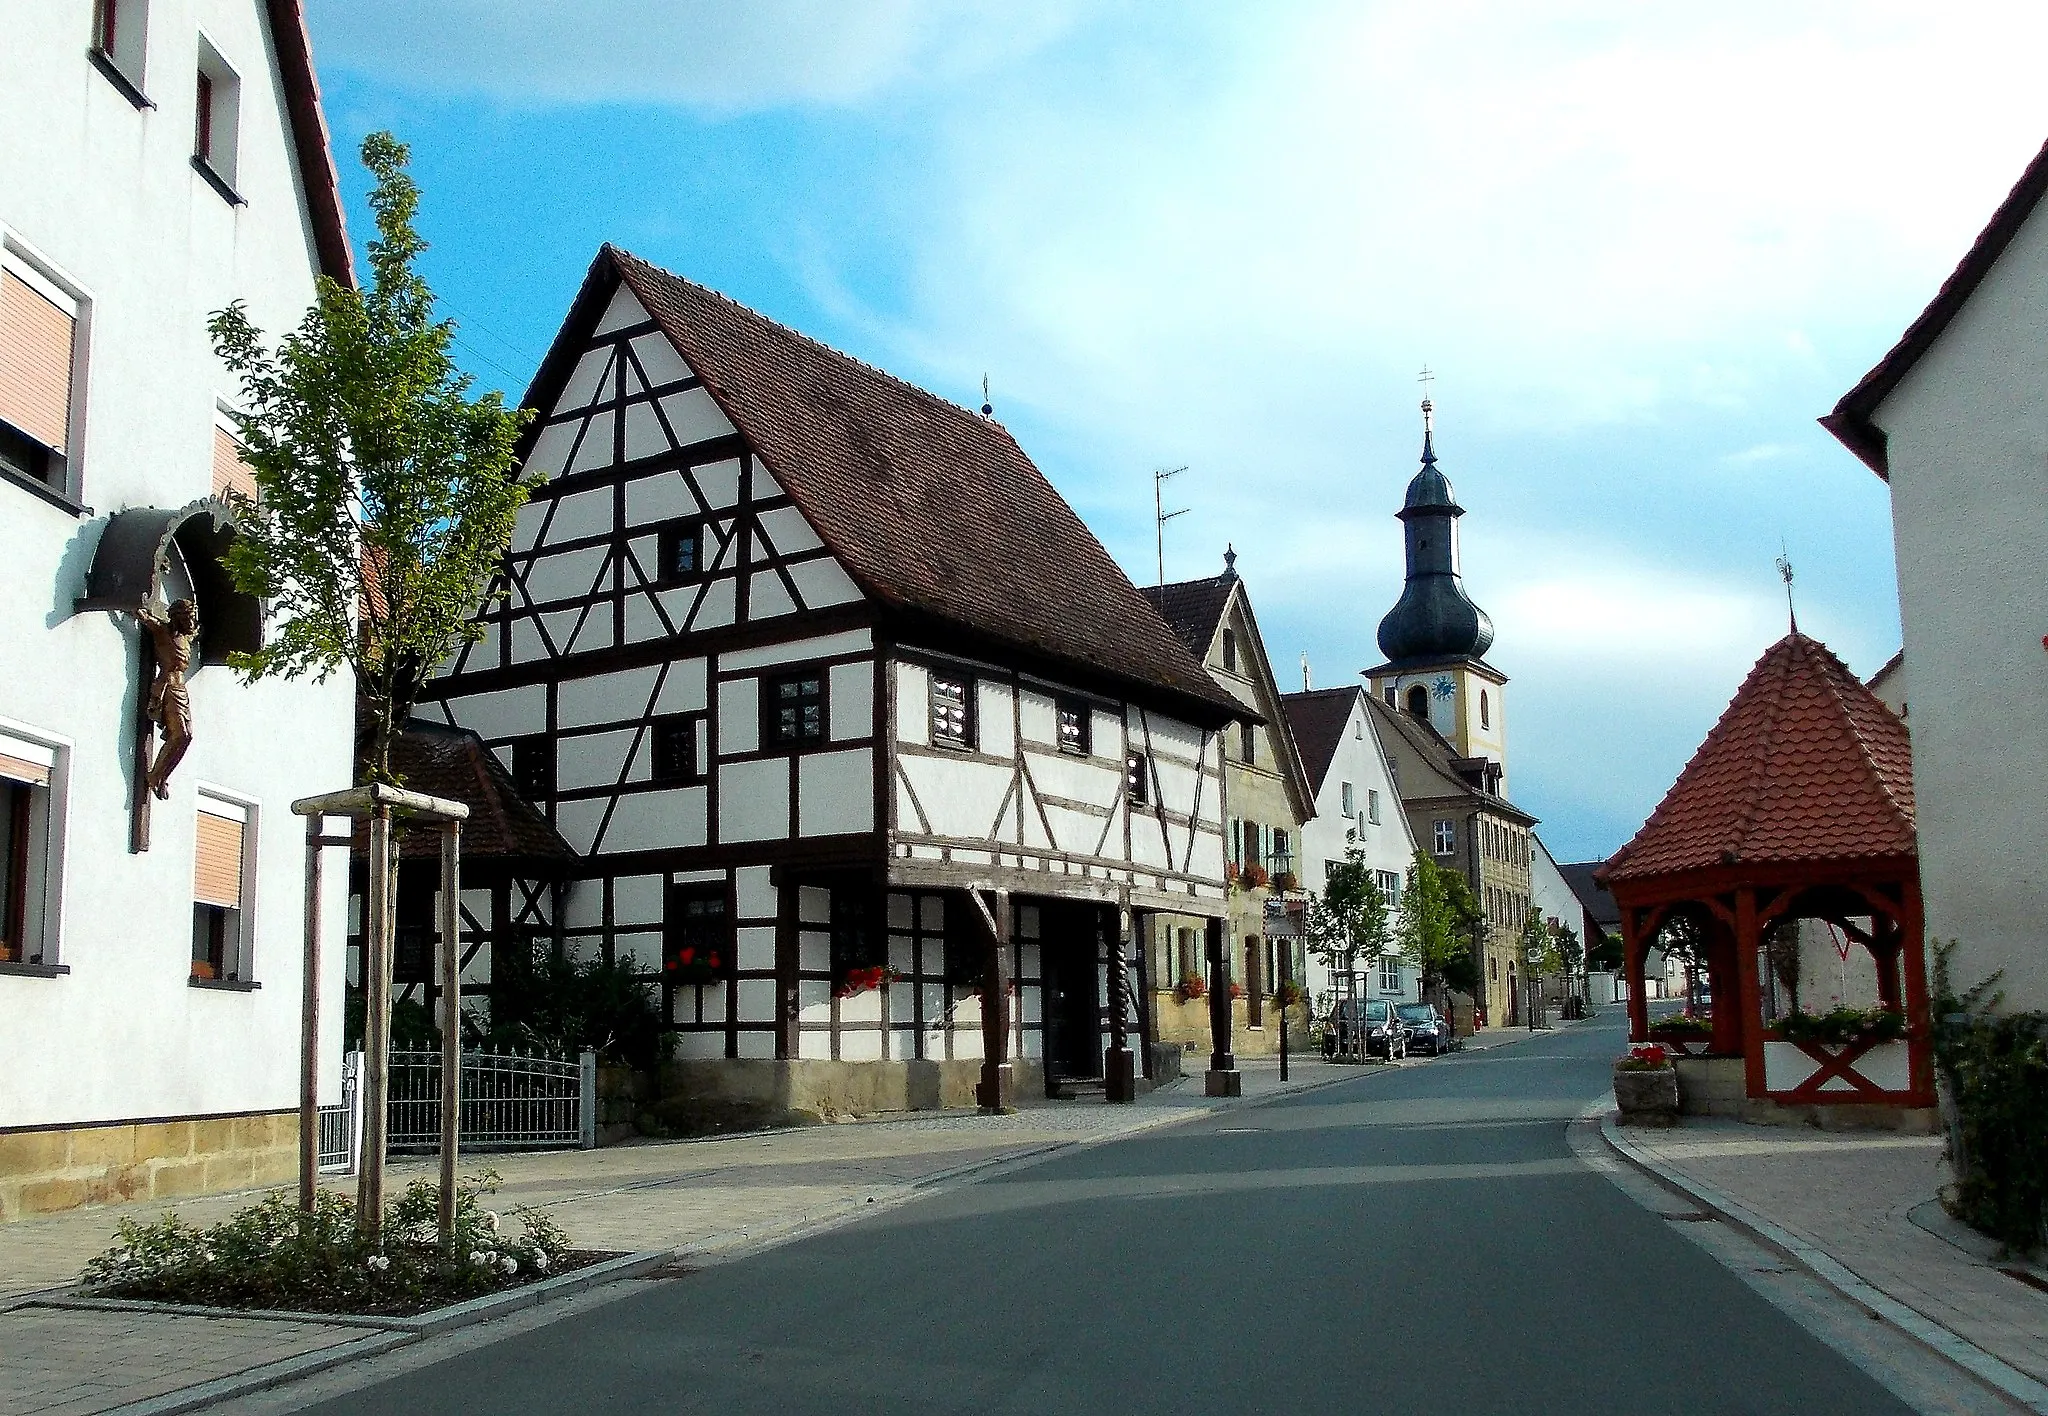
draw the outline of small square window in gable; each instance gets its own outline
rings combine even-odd
[[[555,746],[552,738],[543,733],[517,739],[512,743],[513,753],[512,772],[515,788],[530,802],[539,802],[553,797],[555,790]]]
[[[681,784],[701,779],[698,715],[676,715],[655,720],[652,727],[652,753],[651,768],[653,780]]]
[[[972,680],[963,677],[934,673],[929,678],[929,696],[933,745],[965,749],[972,747],[971,720]]]
[[[707,534],[702,521],[674,522],[662,528],[659,538],[660,581],[665,584],[673,584],[700,578],[706,571]]]
[[[1075,699],[1063,699],[1058,702],[1057,714],[1058,750],[1070,755],[1087,756],[1092,754],[1092,714],[1087,701]]]
[[[774,676],[764,680],[762,690],[762,739],[765,749],[799,747],[824,741],[826,721],[824,675],[822,670],[812,670]]]

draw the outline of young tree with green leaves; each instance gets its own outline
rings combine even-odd
[[[258,495],[238,502],[238,532],[227,561],[238,587],[275,607],[279,622],[265,647],[231,660],[250,679],[352,671],[370,722],[364,777],[390,783],[390,745],[404,726],[426,673],[479,631],[472,619],[497,569],[528,489],[516,474],[514,444],[531,413],[506,407],[496,391],[471,399],[471,376],[458,371],[449,352],[456,326],[434,318],[434,296],[414,265],[427,246],[414,227],[420,192],[408,174],[408,148],[381,131],[364,140],[360,158],[377,180],[370,199],[379,238],[369,244],[370,285],[356,290],[323,275],[306,318],[272,349],[237,301],[208,322],[215,350],[240,383],[243,405],[235,420]]]
[[[1446,989],[1477,997],[1480,989],[1476,930],[1484,929],[1484,917],[1461,874],[1440,867],[1426,853],[1418,851],[1410,868],[1401,903],[1396,941],[1403,960],[1420,970],[1424,995],[1439,1000]]]
[[[364,140],[360,157],[376,180],[370,199],[378,237],[368,247],[371,283],[359,290],[323,276],[302,323],[271,349],[239,301],[208,321],[215,351],[240,383],[242,405],[235,422],[258,495],[234,499],[239,530],[226,559],[238,588],[273,605],[279,621],[265,646],[230,661],[250,679],[352,672],[370,733],[359,775],[368,782],[394,787],[390,756],[427,674],[460,644],[480,634],[472,620],[497,571],[528,489],[516,473],[515,444],[530,415],[493,392],[471,399],[471,379],[450,358],[454,323],[434,318],[434,295],[414,267],[427,245],[414,227],[420,192],[408,173],[408,149],[381,131]],[[372,889],[365,931],[365,1102],[381,1115],[388,1065],[393,888]],[[383,1210],[383,1147],[365,1146],[356,1213],[366,1239],[375,1241]],[[445,998],[443,1093],[456,1095],[455,998]],[[395,881],[390,831],[373,827],[372,881]],[[443,1154],[443,1241],[453,1242],[453,1146]],[[379,802],[372,814],[387,823],[393,807]],[[318,1019],[305,1020],[309,1054]]]
[[[1376,961],[1389,943],[1390,915],[1388,904],[1358,846],[1354,844],[1346,850],[1346,859],[1328,869],[1323,894],[1308,899],[1305,923],[1309,951],[1335,970],[1355,971],[1361,961]]]

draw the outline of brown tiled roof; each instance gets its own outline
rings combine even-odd
[[[1319,793],[1350,719],[1354,701],[1365,689],[1352,685],[1320,690],[1308,690],[1282,695],[1282,703],[1312,791]]]
[[[461,802],[470,807],[470,815],[461,828],[461,851],[465,857],[525,862],[536,866],[577,860],[578,856],[536,807],[521,797],[504,767],[473,731],[414,718],[392,745],[392,771],[406,789]],[[400,847],[404,856],[429,856],[439,853],[437,832],[405,832]],[[358,850],[362,848],[367,827],[358,826]]]
[[[958,630],[1116,682],[1161,692],[1198,720],[1217,725],[1243,713],[1169,631],[1114,560],[1003,427],[784,327],[724,297],[608,245],[600,251],[578,301],[578,312],[600,310],[617,276],[626,282],[860,587],[911,636],[927,625]],[[550,402],[577,353],[559,338],[526,400]]]
[[[1819,422],[1880,477],[1890,479],[1885,432],[1871,420],[1876,410],[1945,329],[1975,291],[2048,190],[2048,143],[2044,143],[1980,234],[1923,312],[1912,322],[1892,349]]]
[[[1910,747],[1905,726],[1824,645],[1794,631],[1764,653],[1701,746],[1640,832],[1598,872],[1603,884],[1722,866],[1835,862],[1914,855],[1916,845]]]
[[[1225,575],[1212,578],[1164,585],[1139,587],[1141,592],[1198,662],[1205,659],[1233,587],[1238,582],[1235,576]]]
[[[301,0],[265,0],[277,55],[293,149],[308,211],[321,272],[344,286],[354,286],[351,249],[347,235],[342,202]]]

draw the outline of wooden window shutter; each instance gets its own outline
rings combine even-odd
[[[202,808],[197,817],[194,894],[196,902],[240,909],[243,901],[242,869],[244,845],[244,822],[215,814]]]
[[[224,499],[232,491],[253,500],[257,497],[257,491],[250,468],[243,460],[241,446],[229,432],[216,426],[214,433],[212,468],[213,496]]]
[[[11,271],[0,272],[0,416],[42,444],[64,453],[68,431],[75,319]]]
[[[17,739],[5,734],[0,734],[0,778],[32,786],[49,786],[54,753],[49,749]]]

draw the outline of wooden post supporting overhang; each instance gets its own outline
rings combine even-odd
[[[1624,976],[1628,989],[1627,1002],[1631,1041],[1639,1043],[1647,1040],[1649,1023],[1647,1007],[1646,948],[1639,911],[1632,904],[1622,904],[1620,911],[1624,950]]]
[[[1211,1063],[1205,1077],[1205,1096],[1229,1097],[1242,1095],[1242,1078],[1235,1065],[1231,1036],[1230,984],[1225,932],[1226,920],[1211,917],[1206,923],[1206,956],[1210,977],[1208,990],[1212,1045]]]
[[[1111,932],[1110,955],[1106,972],[1106,987],[1110,1009],[1111,1037],[1104,1057],[1105,1101],[1109,1103],[1130,1103],[1136,1100],[1134,1056],[1128,1045],[1126,1003],[1128,995],[1127,977],[1129,946],[1133,930],[1132,913],[1128,908],[1118,908],[1116,926]]]
[[[1007,1055],[1010,1032],[1010,971],[1012,910],[1008,891],[1000,889],[989,892],[994,898],[993,910],[978,888],[967,892],[983,922],[989,943],[985,967],[982,1015],[983,1043],[983,1067],[976,1094],[979,1110],[985,1114],[1008,1114],[1014,1111],[1013,1070]]]

